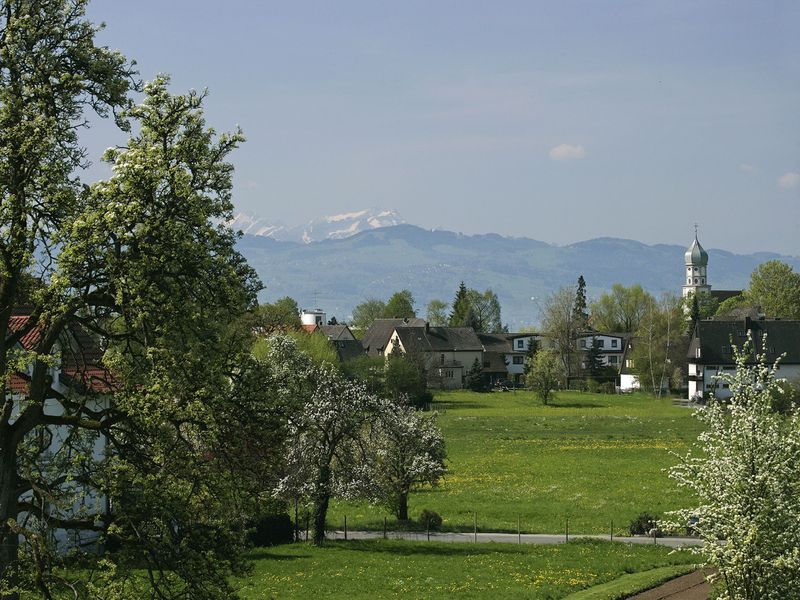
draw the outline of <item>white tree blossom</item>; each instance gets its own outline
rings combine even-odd
[[[785,415],[772,409],[776,396],[782,393],[776,376],[777,362],[770,366],[765,355],[758,356],[755,365],[747,363],[753,342],[749,337],[743,349],[735,351],[736,371],[721,378],[730,385],[733,397],[726,401],[715,400],[695,414],[707,426],[694,449],[669,473],[679,484],[693,491],[698,504],[694,508],[673,512],[674,526],[697,520],[696,529],[704,542],[699,550],[710,564],[717,566],[721,600],[753,600],[797,598],[800,587],[800,416],[795,408]]]
[[[383,503],[391,509],[399,520],[408,520],[408,497],[413,490],[426,485],[436,486],[446,471],[444,462],[446,455],[444,439],[436,421],[436,413],[424,414],[407,405],[387,402],[370,439],[369,451],[371,474],[369,480],[373,487],[374,500]]]

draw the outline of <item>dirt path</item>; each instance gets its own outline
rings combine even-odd
[[[629,600],[708,600],[710,596],[710,587],[706,580],[705,571],[699,570],[694,572],[669,581],[655,588],[638,594],[629,598]]]

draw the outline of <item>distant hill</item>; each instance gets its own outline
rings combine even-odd
[[[407,287],[414,293],[419,314],[423,317],[428,301],[434,297],[450,302],[460,282],[481,290],[490,287],[498,294],[503,310],[503,320],[513,329],[536,323],[539,318],[538,304],[551,292],[565,285],[574,285],[580,273],[585,277],[590,298],[597,296],[617,282],[627,285],[639,283],[651,292],[670,291],[680,293],[683,277],[684,245],[647,245],[633,240],[600,238],[560,247],[532,239],[505,237],[496,234],[465,235],[447,231],[430,231],[408,224],[371,229],[346,238],[307,243],[281,241],[262,236],[245,235],[239,242],[239,249],[257,271],[266,287],[263,297],[272,300],[285,295],[294,297],[302,307],[318,306],[340,320],[348,318],[354,306],[368,297],[385,299],[394,291]],[[771,259],[781,259],[800,271],[800,258],[768,253],[740,255],[722,250],[709,249],[709,281],[714,289],[740,289],[747,286],[750,274],[757,265]]]

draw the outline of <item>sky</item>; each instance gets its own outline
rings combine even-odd
[[[562,1],[405,0],[401,2],[206,0],[93,0],[88,17],[107,23],[97,40],[136,60],[142,79],[170,73],[173,92],[207,88],[206,117],[219,132],[241,127],[248,140],[231,158],[236,168],[234,202],[237,209],[292,226],[317,217],[373,207],[395,209],[410,223],[428,228],[529,237],[561,245],[607,235],[650,243],[688,243],[698,222],[702,245],[743,253],[769,251],[800,256],[800,2]],[[103,122],[85,136],[91,155],[98,158],[104,148],[125,139]]]

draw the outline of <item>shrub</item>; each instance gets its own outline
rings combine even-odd
[[[652,535],[654,528],[656,531],[656,536],[659,537],[663,534],[658,528],[658,518],[655,516],[647,512],[642,512],[635,518],[631,522],[629,526],[629,531],[631,535]]]
[[[594,379],[590,378],[586,380],[586,390],[591,393],[598,393],[600,390],[600,384]]]
[[[294,542],[294,527],[289,515],[285,512],[281,513],[264,514],[256,518],[251,524],[251,530],[248,536],[249,542],[255,546],[270,546]]]
[[[599,385],[598,392],[606,394],[612,394],[616,393],[616,387],[614,381],[607,381]]]
[[[442,524],[442,517],[437,512],[427,509],[423,509],[420,514],[419,521],[421,525],[430,529],[431,530],[438,530]]]

